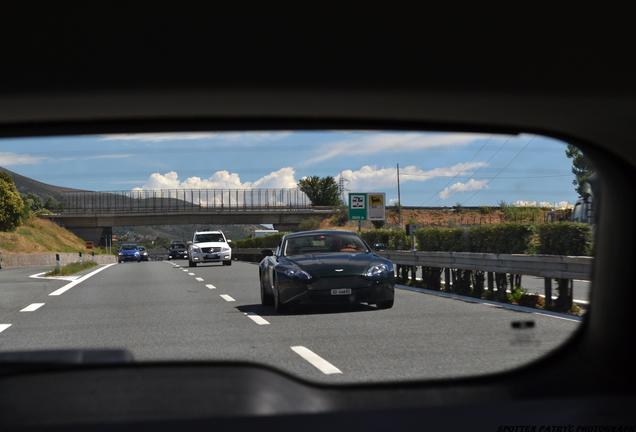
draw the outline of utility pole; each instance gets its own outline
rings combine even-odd
[[[338,192],[341,198],[343,204],[346,205],[346,192],[347,190],[346,185],[348,181],[348,180],[343,177],[342,170],[339,175],[338,186]]]
[[[398,202],[398,222],[400,227],[402,227],[402,223],[401,204],[400,183],[400,179],[399,162],[397,165],[397,182]]]

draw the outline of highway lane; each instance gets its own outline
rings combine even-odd
[[[55,297],[47,295],[65,282],[30,279],[29,295],[10,287],[21,275],[0,273],[0,295],[7,304],[0,311],[0,323],[12,323],[11,327],[0,333],[0,350],[67,348],[129,348],[137,360],[244,360],[269,365],[307,379],[329,382],[358,382],[462,376],[493,372],[518,366],[540,357],[566,340],[578,326],[577,322],[552,317],[524,313],[402,290],[397,290],[395,308],[381,311],[366,305],[341,308],[304,308],[297,313],[278,315],[272,308],[260,306],[257,265],[235,261],[232,266],[208,265],[189,269],[186,262],[127,263],[112,266]],[[517,320],[533,320],[537,326],[529,330],[514,330],[510,324]],[[17,312],[32,303],[46,303],[32,312]]]
[[[544,286],[544,279],[542,278],[530,276],[522,276],[522,287],[526,289],[530,293],[544,294],[545,291]],[[591,283],[590,281],[574,280],[573,285],[573,289],[574,299],[582,301],[589,301]],[[557,283],[553,280],[552,287],[553,285],[553,297],[556,298],[557,291]]]

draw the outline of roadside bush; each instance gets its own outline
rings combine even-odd
[[[384,243],[388,249],[397,250],[404,249],[408,249],[412,247],[411,240],[404,230],[400,229],[389,229],[381,228],[362,232],[361,236],[367,243],[371,245],[374,243]]]
[[[333,215],[331,220],[334,225],[339,226],[344,226],[347,224],[348,220],[348,207],[341,205],[339,206],[338,206],[334,215]]]
[[[575,256],[590,255],[592,235],[590,226],[586,224],[571,222],[558,222],[560,223],[543,224],[538,227],[538,232],[539,242],[538,253],[542,254],[557,255],[568,255]]]
[[[0,172],[0,231],[10,231],[15,229],[21,222],[26,213],[26,217],[30,211],[30,208],[24,205],[22,198],[17,190],[12,178],[6,173]]]
[[[280,242],[280,239],[287,233],[276,233],[268,236],[256,238],[249,238],[236,241],[232,243],[232,247],[245,248],[276,248]]]
[[[418,245],[418,250],[435,251],[466,251],[465,246],[465,230],[460,228],[432,227],[427,227],[417,230],[415,234]]]
[[[533,232],[532,226],[524,224],[499,224],[497,225],[487,225],[463,228],[429,227],[422,228],[416,232],[419,250],[433,251],[473,252],[492,253],[525,253],[528,249]]]
[[[374,228],[379,229],[385,226],[385,221],[383,220],[375,220],[371,222],[373,223]]]
[[[321,220],[320,218],[316,217],[311,217],[304,219],[298,226],[298,231],[304,231],[315,230],[320,228]]]

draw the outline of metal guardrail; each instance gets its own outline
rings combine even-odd
[[[377,253],[399,265],[410,266],[420,266],[469,270],[476,270],[501,273],[507,273],[557,279],[571,279],[590,280],[593,257],[580,256],[535,255],[474,253],[462,252],[395,251],[383,251]]]
[[[590,280],[593,257],[579,256],[534,255],[451,252],[403,251],[382,251],[376,253],[389,259],[396,265],[409,266],[419,266],[506,273],[557,279],[569,279]],[[255,257],[260,256],[262,248],[234,248],[233,257]]]
[[[311,202],[305,193],[297,188],[284,188],[282,189],[173,189],[139,190],[92,192],[88,191],[66,192],[62,194],[60,214],[153,213],[200,212],[244,210],[275,210],[306,209],[312,206]]]

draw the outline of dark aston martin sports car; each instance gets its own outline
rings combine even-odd
[[[394,272],[392,262],[374,253],[368,245],[354,233],[343,231],[309,231],[293,233],[284,236],[275,251],[263,250],[264,257],[259,265],[259,273],[262,305],[273,305],[277,311],[284,311],[289,305],[304,304],[342,304],[364,302],[376,305],[380,309],[391,308],[394,303]]]

